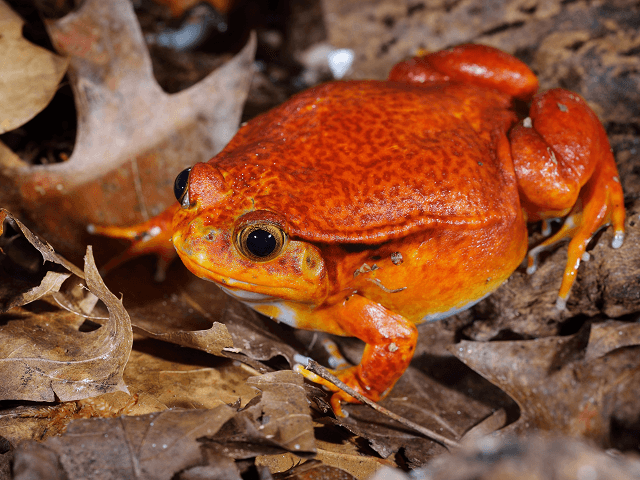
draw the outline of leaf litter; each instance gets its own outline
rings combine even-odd
[[[543,318],[529,313],[525,324],[523,312],[531,309],[520,293],[517,280],[506,285],[525,304],[504,311],[509,318],[482,331],[474,331],[465,317],[432,327],[446,330],[446,338],[432,338],[431,325],[420,336],[434,343],[418,352],[411,368],[384,403],[420,423],[442,429],[459,439],[482,427],[486,434],[511,422],[506,431],[526,432],[538,428],[590,437],[603,446],[608,446],[616,423],[633,426],[639,423],[632,396],[637,397],[637,324],[597,318],[575,335],[559,335],[568,316],[552,312]],[[304,342],[294,333],[225,300],[221,302],[201,294],[207,284],[197,281],[180,283],[181,273],[170,279],[187,288],[164,292],[142,305],[133,302],[131,312],[140,334],[244,360],[257,370],[237,377],[245,386],[247,377],[292,363],[295,352],[305,352]],[[172,406],[217,408],[233,399],[233,388],[206,404],[207,384],[220,383],[221,376],[211,372],[222,371],[227,364],[215,362],[202,369],[203,357],[181,368],[178,356],[189,357],[188,351],[159,341],[138,340],[139,349],[131,354],[130,366],[136,361],[138,374],[149,364],[146,386],[155,384],[156,391],[140,388],[135,401],[121,391],[94,399],[62,403],[67,410],[100,410],[102,399],[109,415],[137,412],[140,405],[163,411]],[[327,418],[318,391],[305,390],[316,403],[313,412],[315,431],[331,427],[334,436],[337,428],[357,445],[356,454],[370,458],[400,458],[410,469],[443,452],[440,448],[357,404],[346,407],[351,415],[345,420]],[[234,456],[249,455],[280,456],[283,446],[259,436],[268,409],[256,405],[266,397],[253,395],[248,390],[235,396],[242,397],[239,408],[247,407],[245,439],[252,439],[253,445],[234,443]],[[585,292],[577,292],[571,314],[597,315],[600,298],[588,290],[596,288],[585,281]],[[515,399],[519,408],[514,409],[513,402],[443,350],[466,335],[485,342],[464,342],[450,348],[451,352]],[[20,292],[45,299],[63,283],[52,274],[45,285],[41,282]],[[233,468],[220,478],[237,478],[236,464],[210,447],[206,452],[207,469],[215,461]],[[634,313],[636,304],[605,296],[602,301],[607,312]],[[507,336],[519,314],[522,321],[511,334],[541,338],[534,340],[494,341]],[[66,213],[55,226],[64,235],[75,228],[77,233],[86,219],[65,227]],[[633,297],[633,285],[624,286],[633,276],[631,269],[624,280],[616,280],[621,287],[615,291]],[[58,302],[79,313],[89,309],[72,305],[67,294],[56,294]],[[126,197],[121,193],[123,212],[138,204],[139,197]],[[151,359],[164,349],[176,358],[162,358],[156,369]],[[37,457],[59,461],[60,457],[49,450]],[[350,350],[355,342],[337,340],[344,349]],[[327,463],[330,456],[318,449],[318,457]],[[82,319],[67,320],[69,326],[84,324]],[[185,154],[184,144],[177,146],[174,153]],[[15,158],[4,163],[5,169],[18,162]],[[620,254],[627,260],[635,252],[625,251]],[[87,78],[73,85],[91,85]],[[350,361],[358,363],[357,347]],[[132,299],[129,291],[124,289],[127,303]],[[345,459],[355,451],[343,449]],[[197,477],[196,466],[186,469]],[[75,190],[67,198],[85,193]],[[624,247],[631,249],[636,242],[627,242]],[[541,275],[531,279],[547,283]],[[195,400],[188,401],[189,392],[194,392]],[[102,420],[110,425],[121,420]],[[177,311],[176,321],[167,320]],[[552,271],[548,278],[558,279]],[[137,208],[141,212],[155,208]],[[141,277],[131,274],[139,283]],[[277,409],[278,399],[271,407]]]
[[[1,346],[0,350],[0,376],[1,380],[0,399],[43,401],[47,402],[75,400],[119,390],[127,392],[122,376],[132,346],[132,335],[129,317],[122,304],[106,287],[97,272],[90,246],[87,250],[84,273],[56,254],[48,244],[39,240],[4,208],[0,213],[0,225],[7,221],[17,226],[34,248],[41,253],[43,260],[61,265],[85,282],[88,290],[103,302],[109,312],[108,320],[103,328],[90,332],[80,332],[77,321],[68,322],[65,318],[53,319],[24,311],[20,319],[10,320],[0,327]],[[52,287],[48,272],[40,285],[3,303],[9,306],[21,306],[60,288],[61,282],[55,282]]]
[[[264,453],[294,451],[299,455],[311,455],[315,450],[315,440],[302,377],[288,370],[256,378],[251,384],[263,393],[242,410],[224,404],[208,409],[176,409],[134,417],[126,416],[111,420],[99,418],[72,421],[64,435],[50,438],[41,443],[29,442],[21,445],[20,456],[39,457],[47,456],[42,452],[54,452],[50,459],[51,468],[68,479],[94,478],[97,472],[105,478],[131,478],[172,479],[179,471],[195,469],[192,473],[225,465],[215,478],[239,478],[236,465],[229,459],[248,458]],[[22,468],[31,473],[40,468],[37,463]],[[288,408],[282,407],[285,402]]]
[[[624,410],[626,417],[624,423],[634,425],[640,417],[640,406],[637,401],[640,394],[640,351],[637,340],[640,329],[639,323],[627,323],[624,331],[619,321],[607,324],[584,325],[578,333],[567,336],[557,336],[532,340],[493,342],[475,342],[463,341],[450,348],[456,357],[511,396],[519,404],[521,415],[516,422],[508,426],[504,431],[522,433],[535,429],[588,438],[605,447],[611,446],[613,420]],[[602,343],[608,343],[605,350]]]

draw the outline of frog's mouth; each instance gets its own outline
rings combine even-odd
[[[266,285],[239,280],[220,273],[212,269],[209,263],[199,261],[197,254],[195,257],[187,254],[180,246],[179,242],[173,242],[179,256],[186,267],[194,274],[200,278],[214,283],[221,288],[224,292],[241,301],[258,303],[272,301],[275,299],[296,298],[301,295],[298,290],[289,286],[279,285]]]
[[[230,296],[238,300],[245,302],[258,303],[267,302],[271,302],[279,298],[269,295],[251,291],[247,288],[256,287],[254,285],[243,282],[233,281],[233,284],[237,283],[246,285],[247,289],[229,287],[217,282],[215,282],[220,288],[223,291]],[[231,282],[227,282],[228,285]]]

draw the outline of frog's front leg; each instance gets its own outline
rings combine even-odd
[[[345,335],[357,337],[366,343],[360,364],[333,372],[343,382],[371,400],[377,401],[385,395],[402,375],[410,363],[416,346],[418,334],[415,325],[405,318],[362,296],[356,294],[348,297],[338,304],[325,308],[321,308],[314,314],[314,324],[335,325],[330,331],[339,331]],[[337,415],[342,415],[340,401],[357,402],[354,398],[322,379],[302,368],[297,368],[301,373],[314,382],[323,384],[335,392],[331,398],[331,404]]]
[[[101,272],[104,274],[123,263],[142,255],[152,254],[158,256],[158,261],[155,279],[162,282],[165,276],[165,272],[168,265],[177,255],[171,240],[173,232],[172,223],[175,213],[181,206],[176,203],[160,214],[143,223],[127,227],[90,225],[88,227],[89,233],[115,238],[120,238],[132,241],[128,249],[110,260],[101,268]]]
[[[611,223],[614,229],[613,247],[619,247],[623,241],[625,216],[622,191],[617,169],[605,131],[595,114],[577,94],[561,89],[555,89],[536,96],[533,100],[529,116],[510,132],[512,154],[522,206],[532,221],[568,216],[559,232],[529,252],[529,271],[535,270],[535,255],[542,249],[564,238],[571,238],[568,250],[568,259],[558,297],[558,306],[563,307],[574,282],[580,261],[585,254],[587,245],[594,233],[604,225]]]

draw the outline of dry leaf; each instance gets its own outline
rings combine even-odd
[[[288,450],[294,452],[315,452],[315,442],[312,422],[302,376],[292,371],[282,371],[249,378],[246,384],[255,386],[262,391],[262,429],[266,437],[278,443]]]
[[[4,208],[0,208],[0,234],[3,234],[3,222],[7,221],[16,226],[16,232],[18,229],[31,245],[38,250],[44,261],[48,261],[62,266],[69,271],[80,278],[84,278],[83,272],[74,265],[61,256],[56,253],[51,245],[45,241],[43,241],[35,235],[15,217],[8,211]]]
[[[616,349],[628,346],[640,345],[640,324],[611,320],[603,323],[593,324],[591,328],[589,341],[586,352],[585,359],[590,360],[603,356]]]
[[[182,266],[176,266],[172,270],[167,281],[160,284],[155,283],[147,276],[138,276],[134,279],[136,283],[149,282],[141,286],[139,291],[132,292],[125,283],[118,282],[119,287],[127,291],[126,305],[132,320],[134,331],[144,336],[196,349],[219,356],[223,356],[223,349],[233,347],[233,340],[226,327],[223,319],[228,297],[209,282],[204,282],[186,271]]]
[[[209,450],[205,450],[206,460],[207,464],[193,467],[186,469],[179,474],[178,480],[243,480],[236,464],[232,459],[214,453]]]
[[[105,327],[89,332],[82,332],[78,329],[84,318],[66,312],[54,318],[45,314],[32,314],[24,309],[11,320],[0,327],[0,399],[15,399],[41,401],[66,401],[79,399],[119,390],[127,392],[122,376],[132,346],[132,334],[129,318],[120,301],[107,289],[99,275],[93,259],[91,247],[87,248],[84,274],[55,253],[48,244],[38,239],[5,210],[0,210],[0,226],[6,218],[21,230],[29,241],[41,254],[45,260],[56,263],[85,278],[87,288],[106,305],[110,315]],[[20,302],[10,301],[6,304],[19,303],[25,299],[25,295],[20,295]],[[50,285],[40,285],[43,290],[50,289]],[[31,289],[32,296],[38,296]]]
[[[61,403],[53,406],[9,405],[0,411],[0,434],[14,445],[28,439],[39,440],[62,433],[72,419],[96,417],[105,418],[122,415],[139,415],[158,412],[173,408],[194,409],[215,408],[223,404],[231,404],[243,407],[258,394],[255,388],[246,384],[246,378],[256,374],[243,365],[190,349],[149,339],[136,340],[124,372],[124,379],[131,394],[116,392],[78,401]]]
[[[42,280],[39,285],[32,288],[24,292],[18,293],[14,291],[10,292],[4,290],[3,297],[7,298],[7,302],[0,302],[0,312],[4,312],[16,307],[30,303],[48,294],[59,291],[62,284],[72,275],[51,271],[47,271],[45,276]],[[6,286],[16,286],[14,284]]]
[[[295,467],[284,473],[275,475],[273,479],[280,480],[356,480],[356,478],[343,470],[335,467],[324,465],[318,462],[311,461]]]
[[[462,449],[434,460],[427,468],[412,473],[411,478],[415,480],[489,480],[493,479],[562,480],[612,479],[621,480],[630,480],[640,478],[640,461],[635,458],[600,450],[591,445],[571,438],[532,436],[522,438],[506,437],[485,437],[464,445]],[[386,476],[379,476],[371,480],[382,480]]]
[[[31,119],[48,105],[56,92],[59,84],[66,71],[69,62],[67,58],[60,57],[39,46],[34,45],[22,37],[23,21],[4,1],[0,0],[0,64],[2,68],[2,74],[0,78],[0,134],[14,129],[22,125]]]
[[[245,383],[248,377],[255,375],[250,369],[225,359],[215,358],[208,354],[153,340],[143,339],[136,341],[124,374],[124,377],[131,392],[153,398],[157,405],[166,408],[213,408],[223,404],[236,404],[244,406],[257,395],[255,389]]]
[[[241,353],[251,359],[262,361],[271,359],[277,356],[281,356],[285,358],[290,366],[294,364],[294,356],[301,351],[303,347],[295,342],[295,338],[291,334],[291,328],[259,314],[240,302],[230,299],[229,306],[225,311],[221,322],[225,323],[234,343],[234,347]]]
[[[279,371],[252,378],[248,380],[262,391],[262,397],[253,401],[214,437],[209,439],[210,447],[217,452],[236,459],[244,459],[269,454],[291,451],[304,458],[310,457],[315,451],[315,443],[309,407],[303,385],[304,381],[300,375],[291,371]]]
[[[43,406],[36,404],[14,406],[3,410],[0,416],[0,434],[14,445],[26,440],[34,440],[41,441],[49,437],[63,434],[72,420],[97,417],[102,418],[112,418],[124,415],[139,415],[157,412],[167,408],[158,408],[151,397],[142,395],[131,396],[121,391],[117,391],[94,397],[78,400]]]
[[[215,321],[209,329],[192,331],[183,330],[165,333],[157,333],[151,332],[140,327],[135,327],[135,331],[149,337],[159,340],[174,343],[186,347],[194,348],[216,355],[222,355],[223,348],[233,348],[233,342],[231,337],[225,326],[225,325]]]
[[[61,471],[57,456],[54,452],[41,446],[40,444],[34,442],[23,444],[20,449],[14,452],[13,470],[14,478],[19,479],[28,479],[67,480]]]
[[[611,446],[611,419],[624,411],[625,419],[630,422],[640,414],[637,399],[640,395],[640,347],[616,349],[603,356],[586,358],[585,353],[588,329],[584,327],[578,334],[564,337],[553,337],[527,341],[481,342],[463,341],[450,350],[469,366],[510,395],[519,404],[521,415],[517,422],[507,427],[506,431],[522,432],[537,429],[593,439],[603,446]]]
[[[317,439],[318,448],[314,459],[307,460],[290,453],[258,456],[255,460],[256,467],[267,467],[276,480],[282,478],[288,479],[288,475],[312,475],[317,473],[320,479],[326,478],[322,474],[333,475],[343,475],[349,478],[368,479],[379,469],[384,465],[396,466],[392,461],[380,459],[376,456],[366,455],[354,443],[348,442],[342,445],[338,445]],[[331,441],[340,436],[338,430],[329,432],[316,432],[316,436],[332,435]],[[320,449],[320,444],[329,447]]]
[[[60,437],[53,437],[40,444],[29,442],[21,443],[16,452],[16,458],[29,454],[37,458],[51,455],[41,452],[53,452],[57,461],[50,464],[55,473],[68,480],[94,478],[134,478],[159,480],[172,478],[183,469],[202,464],[203,458],[197,438],[215,435],[222,425],[235,415],[235,410],[224,405],[211,410],[167,411],[143,416],[106,419],[75,420],[71,423],[66,434]],[[37,473],[38,463],[23,464],[23,475]]]
[[[163,92],[154,79],[149,55],[130,0],[103,1],[87,0],[78,11],[47,25],[55,48],[71,57],[69,75],[74,92],[79,119],[76,144],[69,160],[63,163],[35,166],[10,161],[1,169],[14,183],[21,197],[21,207],[38,222],[38,229],[67,252],[82,250],[86,242],[81,238],[87,224],[134,224],[158,214],[174,201],[172,189],[173,181],[179,171],[200,161],[206,161],[226,144],[236,131],[249,84],[255,41],[254,37],[238,55],[194,86],[182,92],[170,95]]]
[[[0,209],[0,247],[2,254],[0,258],[0,270],[6,280],[0,284],[0,312],[32,302],[50,293],[57,292],[65,280],[70,277],[71,273],[47,270],[42,278],[42,265],[47,261],[59,265],[83,279],[83,273],[73,265],[57,254],[49,244],[39,239],[5,209]]]

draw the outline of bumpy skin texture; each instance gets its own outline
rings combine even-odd
[[[416,322],[439,319],[470,306],[498,287],[522,261],[527,249],[526,221],[569,215],[568,225],[546,243],[572,236],[560,298],[566,300],[588,238],[607,222],[613,223],[618,244],[622,239],[624,212],[616,167],[602,125],[580,97],[561,89],[534,96],[538,83],[532,72],[515,58],[487,46],[465,45],[401,63],[392,70],[389,81],[333,82],[308,90],[245,125],[222,152],[205,164],[196,164],[190,173],[186,201],[146,224],[128,229],[104,229],[100,232],[122,237],[125,232],[146,232],[173,216],[172,241],[180,257],[193,274],[218,283],[224,290],[267,315],[296,327],[358,337],[367,344],[360,365],[336,372],[343,381],[374,401],[385,395],[409,365],[417,340]],[[283,232],[283,247],[268,261],[248,257],[240,244],[243,230],[267,225]],[[514,110],[514,99],[533,101],[529,117],[520,120]],[[331,399],[339,413],[341,400],[354,401],[340,390]],[[161,234],[148,244],[155,247],[171,233],[163,226]]]

